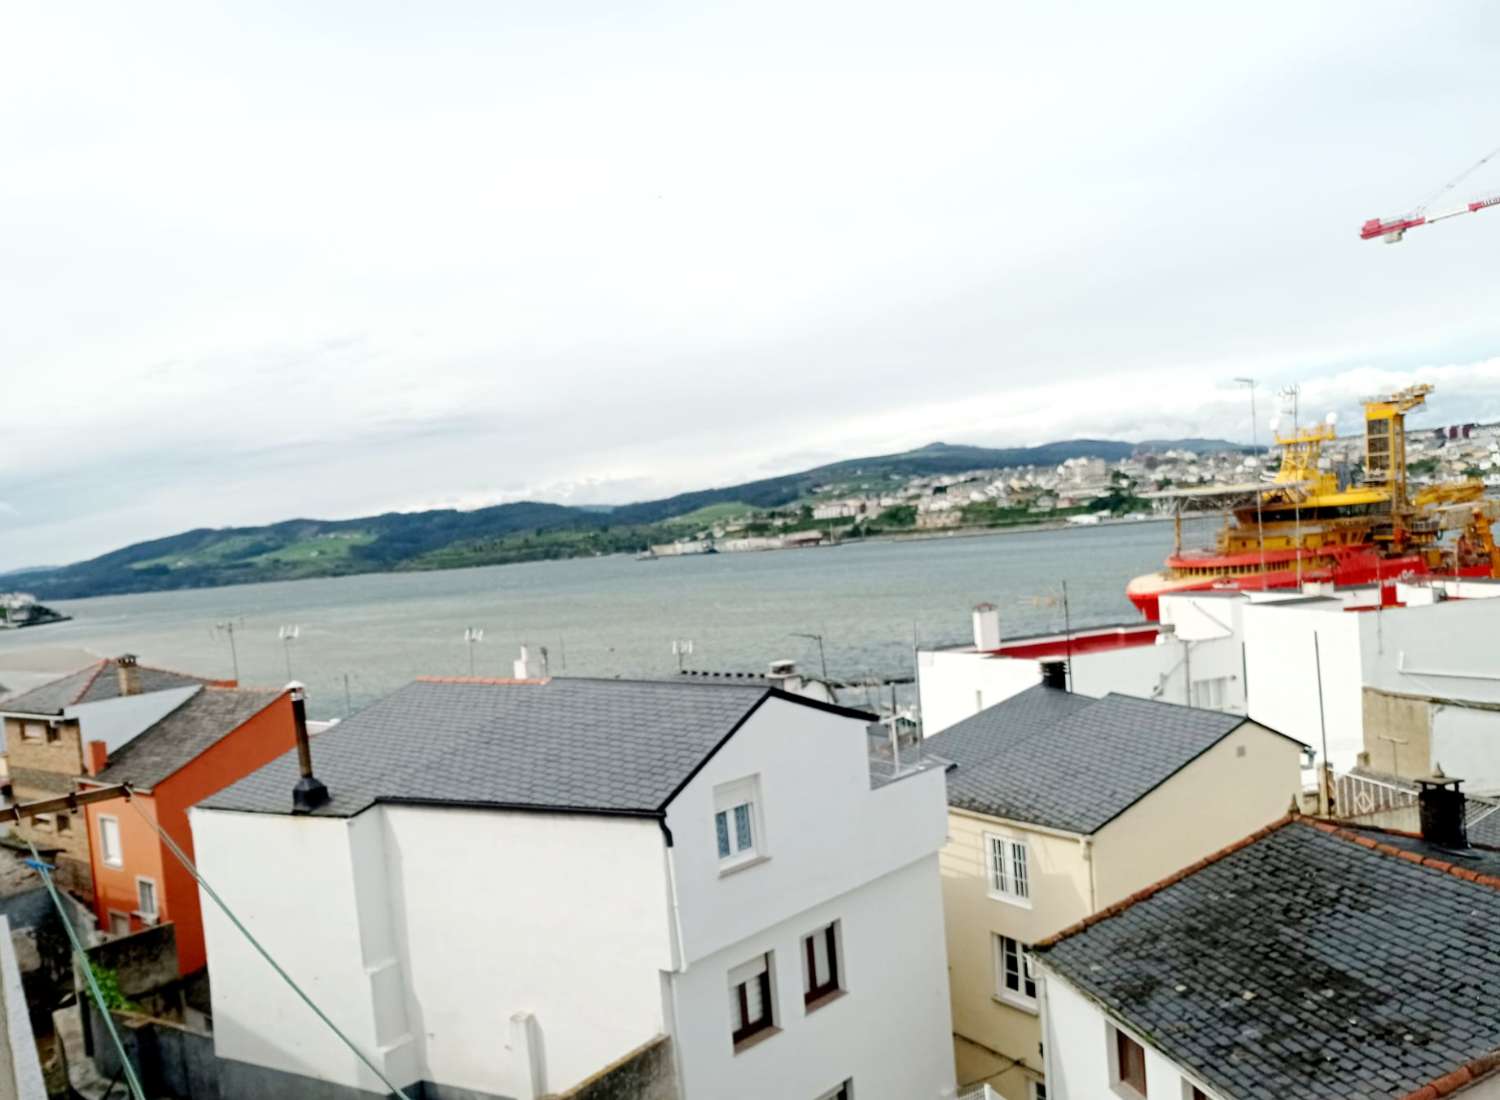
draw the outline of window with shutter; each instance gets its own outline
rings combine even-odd
[[[840,931],[838,922],[833,922],[816,930],[803,938],[804,988],[804,1004],[809,1008],[815,1007],[816,1003],[841,989]]]
[[[767,953],[731,971],[729,975],[729,992],[732,1041],[737,1048],[746,1041],[760,1033],[774,1027],[774,1002],[771,980],[771,954]]]

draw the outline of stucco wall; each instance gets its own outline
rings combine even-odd
[[[191,816],[201,869],[235,911],[339,1025],[401,1085],[421,1079],[496,1095],[521,1096],[528,1063],[510,1044],[509,1020],[517,1011],[534,1013],[541,1035],[547,1089],[563,1091],[664,1030],[660,972],[671,966],[662,832],[653,821],[389,806],[350,819],[315,819],[195,810]],[[220,1056],[375,1091],[379,1084],[295,998],[210,903],[204,909],[217,1050]]]
[[[948,841],[941,856],[946,934],[952,996],[953,1029],[958,1035],[1040,1070],[1040,1023],[1036,1014],[997,999],[992,935],[1005,934],[1025,944],[1033,943],[1085,917],[1090,911],[1089,867],[1080,837],[1044,833],[950,809]],[[1031,879],[1031,908],[1025,908],[989,896],[985,835],[991,834],[1026,840]],[[1004,1096],[1025,1100],[1024,1074],[1012,1073],[990,1081]]]
[[[683,1096],[731,1100],[817,1097],[852,1079],[857,1100],[933,1100],[952,1095],[954,1075],[937,856],[933,854],[697,961],[674,979],[674,1000]],[[781,1031],[735,1054],[731,1036],[728,971],[768,951],[773,952],[776,1023]],[[843,953],[841,982],[846,994],[808,1012],[803,1005],[802,936],[835,919],[840,922]]]
[[[1103,908],[1284,816],[1300,786],[1301,747],[1248,721],[1099,831],[1093,849],[1096,908]]]

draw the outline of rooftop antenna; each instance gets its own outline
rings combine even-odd
[[[790,636],[813,640],[817,643],[819,649],[822,678],[825,683],[829,680],[824,645],[824,637],[822,633],[800,632],[792,632]]]
[[[464,640],[468,650],[469,674],[472,679],[475,675],[475,646],[483,641],[484,628],[466,627],[464,633]]]
[[[1297,588],[1302,589],[1302,571],[1303,549],[1300,528],[1300,491],[1293,497],[1294,511],[1294,531],[1296,574]],[[1299,414],[1300,387],[1294,383],[1281,388],[1280,395],[1284,401],[1290,403],[1293,422],[1292,439],[1296,440],[1300,431]]]
[[[291,656],[292,643],[300,637],[300,624],[283,625],[279,628],[278,635],[284,646],[285,657],[287,673],[289,681],[293,679]]]
[[[683,669],[686,657],[694,653],[694,642],[690,639],[674,639],[671,644],[672,652],[677,658],[679,671]]]
[[[243,626],[243,616],[237,620],[226,620],[216,623],[213,629],[214,637],[226,636],[230,646],[234,678],[237,684],[240,678],[237,657],[237,648],[235,640],[235,633],[236,625]]]
[[[1263,588],[1266,583],[1266,554],[1263,527],[1260,459],[1258,445],[1258,417],[1256,411],[1256,380],[1249,377],[1240,377],[1233,380],[1238,384],[1246,386],[1249,390],[1251,406],[1252,446],[1255,464],[1257,533],[1259,546],[1261,582]]]

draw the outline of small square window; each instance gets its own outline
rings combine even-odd
[[[1026,907],[1031,905],[1031,877],[1028,845],[1025,841],[986,833],[987,859],[990,897]]]
[[[1031,1011],[1035,1011],[1037,991],[1032,958],[1020,942],[1010,937],[997,934],[993,937],[997,983],[996,993],[999,998]]]
[[[775,1027],[774,996],[772,980],[772,953],[767,953],[732,970],[729,975],[729,990],[732,1042],[737,1050],[756,1036]]]
[[[54,817],[50,814],[43,814],[39,813],[34,815],[32,819],[33,825],[37,829],[45,831],[54,831]]]
[[[716,846],[721,868],[727,868],[751,861],[764,854],[758,805],[757,781],[752,778],[721,786],[715,790],[715,815],[714,822]]]
[[[1144,1047],[1118,1028],[1113,1028],[1114,1047],[1113,1054],[1113,1082],[1119,1091],[1138,1097],[1148,1097]]]
[[[60,729],[55,725],[50,723],[46,725],[45,739],[47,743],[57,743],[60,739]]]
[[[46,723],[28,722],[21,722],[20,726],[21,740],[31,742],[40,742],[46,740]]]
[[[55,819],[56,831],[60,834],[71,832],[71,817],[67,812],[57,814]]]
[[[832,994],[841,990],[841,933],[839,922],[835,921],[816,930],[803,938],[804,1005],[810,1009]]]

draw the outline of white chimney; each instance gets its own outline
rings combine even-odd
[[[520,655],[513,663],[513,678],[520,680],[532,678],[532,674],[530,670],[530,657],[527,646],[523,644],[520,648]]]
[[[995,605],[988,603],[981,603],[973,609],[973,637],[976,650],[983,651],[992,651],[998,649],[1001,645],[999,612]]]

